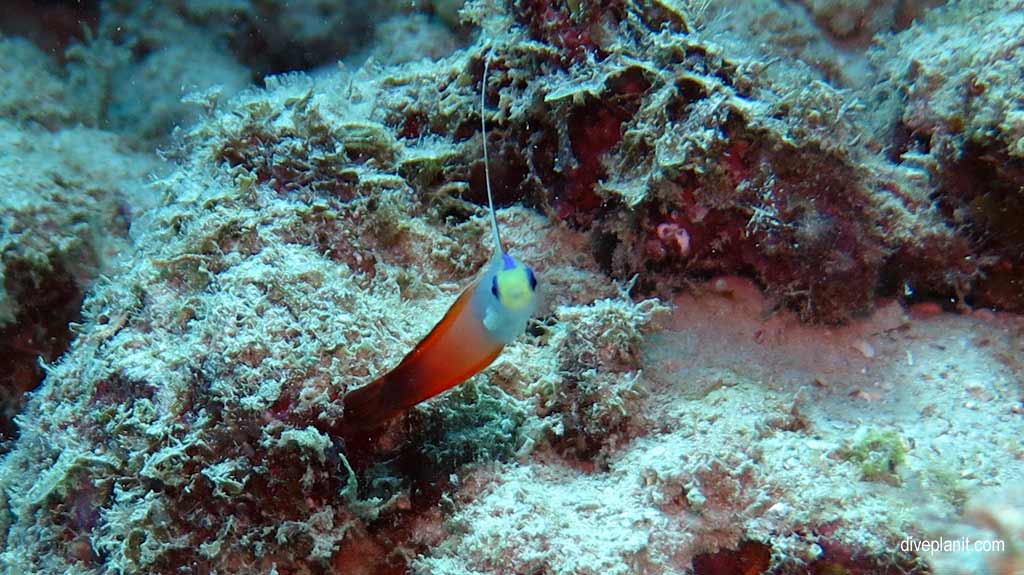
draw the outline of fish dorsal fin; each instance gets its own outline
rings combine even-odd
[[[486,87],[489,62],[490,47],[488,45],[485,50],[480,96],[480,112],[483,147],[483,157],[485,173],[485,180],[490,218],[492,227],[495,246],[495,258],[500,258],[505,253],[503,247],[502,243],[494,206],[490,177],[488,158],[487,141],[487,130],[485,114]]]

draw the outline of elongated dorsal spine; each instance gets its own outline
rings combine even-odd
[[[485,111],[487,75],[488,75],[490,49],[485,49],[480,95],[480,108],[481,132],[483,143],[483,157],[488,204],[496,251],[495,256],[500,256],[504,252],[494,206],[493,196],[490,178],[487,142],[487,131]]]

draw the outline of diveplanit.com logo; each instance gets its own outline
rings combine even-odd
[[[963,552],[1000,553],[1004,552],[1006,548],[1004,540],[998,539],[972,539],[967,536],[953,539],[948,539],[941,537],[937,539],[918,539],[909,537],[902,540],[899,546],[901,551],[915,554],[928,553],[959,553]]]

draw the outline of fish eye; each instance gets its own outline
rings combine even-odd
[[[536,290],[537,282],[535,275],[531,267],[526,267],[526,271],[531,292]]]
[[[498,279],[496,275],[492,277],[491,288],[491,292],[494,297],[500,299],[499,294],[498,283]]]

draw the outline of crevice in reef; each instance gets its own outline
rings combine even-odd
[[[961,158],[945,168],[946,178],[937,197],[944,216],[969,239],[977,257],[984,259],[987,265],[984,276],[980,278],[973,287],[969,304],[991,306],[1010,311],[1024,311],[1024,229],[1020,224],[1024,217],[1024,160],[1010,157],[1004,150],[988,148],[968,143]]]
[[[55,0],[5,0],[0,15],[0,33],[23,37],[33,42],[42,50],[59,58],[70,44],[84,40],[87,30],[95,30],[99,17],[99,0],[79,0],[74,2]]]
[[[23,265],[7,266],[6,291],[23,305],[14,322],[0,330],[0,440],[15,439],[19,434],[14,418],[22,407],[25,393],[35,390],[46,374],[38,361],[53,362],[68,348],[73,336],[69,324],[80,318],[83,291],[73,276],[59,266],[40,279],[33,278],[31,272]]]

